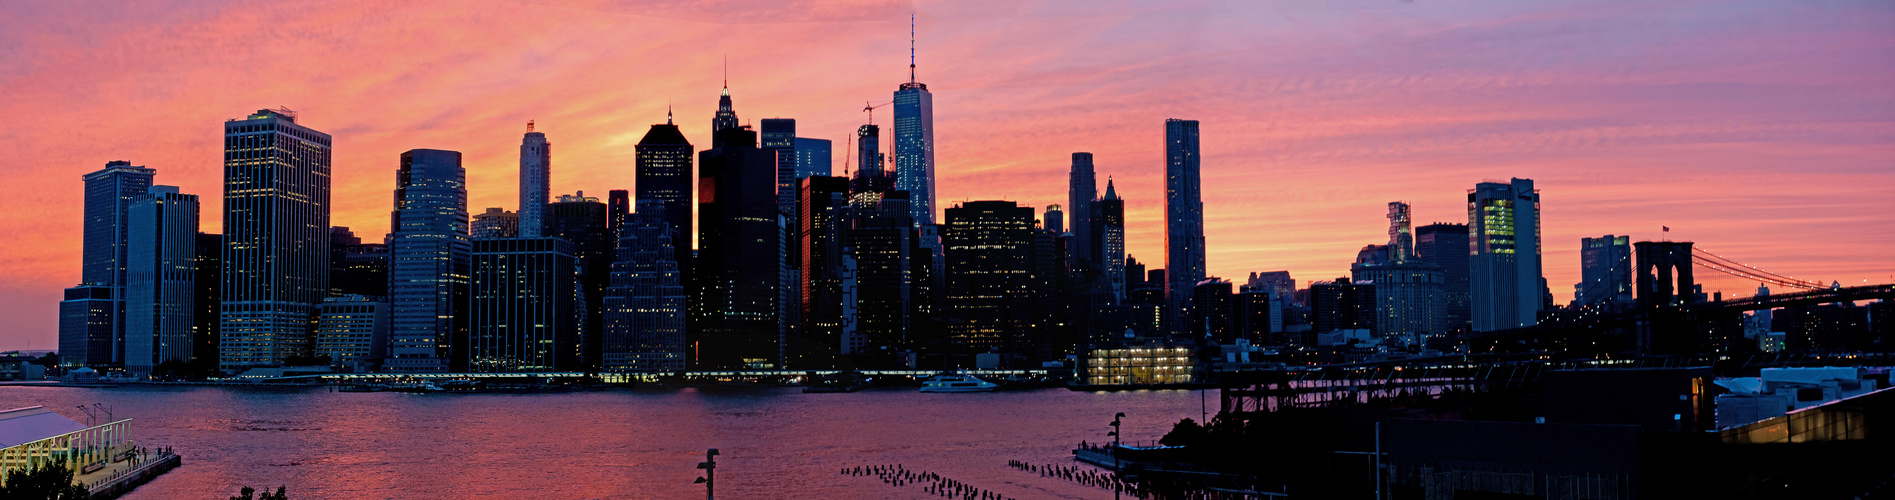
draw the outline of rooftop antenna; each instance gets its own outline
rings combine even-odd
[[[667,125],[672,125],[673,123],[672,103],[670,99],[668,99],[667,106]]]
[[[911,11],[911,65],[910,63],[911,76],[910,83],[915,83],[916,81],[915,71],[916,67],[915,60],[915,18],[913,13]]]
[[[535,121],[530,119],[527,125],[527,130],[529,133],[535,131]]]
[[[724,54],[723,71],[723,95],[729,96],[728,87],[728,56]]]

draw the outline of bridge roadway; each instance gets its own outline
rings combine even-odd
[[[1841,351],[1796,351],[1734,357],[1714,354],[1576,359],[1562,359],[1552,352],[1488,353],[1302,367],[1232,367],[1212,372],[1212,381],[1220,386],[1221,412],[1265,412],[1288,408],[1319,407],[1340,404],[1366,404],[1374,401],[1421,396],[1437,396],[1448,391],[1483,391],[1519,388],[1538,383],[1542,373],[1553,370],[1596,368],[1712,367],[1718,376],[1754,376],[1761,368],[1807,366],[1883,366],[1895,363],[1895,352]]]
[[[1833,288],[1655,308],[1628,307],[1616,310],[1593,306],[1551,312],[1537,324],[1526,327],[1480,333],[1473,338],[1475,351],[1496,352],[1512,350],[1525,351],[1571,351],[1598,353],[1632,350],[1630,345],[1612,345],[1636,343],[1629,339],[1608,339],[1609,333],[1628,332],[1663,319],[1698,318],[1704,319],[1758,310],[1871,300],[1895,300],[1895,283],[1862,286]]]

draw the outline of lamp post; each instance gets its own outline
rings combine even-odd
[[[1110,451],[1110,455],[1112,459],[1115,483],[1113,487],[1115,500],[1120,498],[1120,488],[1117,482],[1120,481],[1121,464],[1119,455],[1121,435],[1121,419],[1126,416],[1124,412],[1115,413],[1114,419],[1109,425],[1114,429],[1108,434],[1114,438],[1114,446]]]
[[[696,479],[695,483],[701,483],[706,485],[706,500],[714,500],[714,473],[716,465],[715,458],[719,453],[717,449],[713,448],[706,451],[706,461],[698,463],[697,468],[705,471],[705,476]]]

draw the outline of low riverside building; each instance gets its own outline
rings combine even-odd
[[[1084,385],[1097,386],[1157,385],[1194,383],[1197,364],[1195,344],[1157,341],[1151,341],[1143,344],[1096,348],[1089,350],[1082,364],[1081,380]]]

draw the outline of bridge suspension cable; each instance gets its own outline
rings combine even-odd
[[[1693,261],[1696,265],[1737,277],[1766,284],[1773,284],[1791,288],[1809,289],[1813,290],[1827,288],[1823,283],[1795,278],[1771,272],[1741,263],[1705,250],[1693,248]]]

